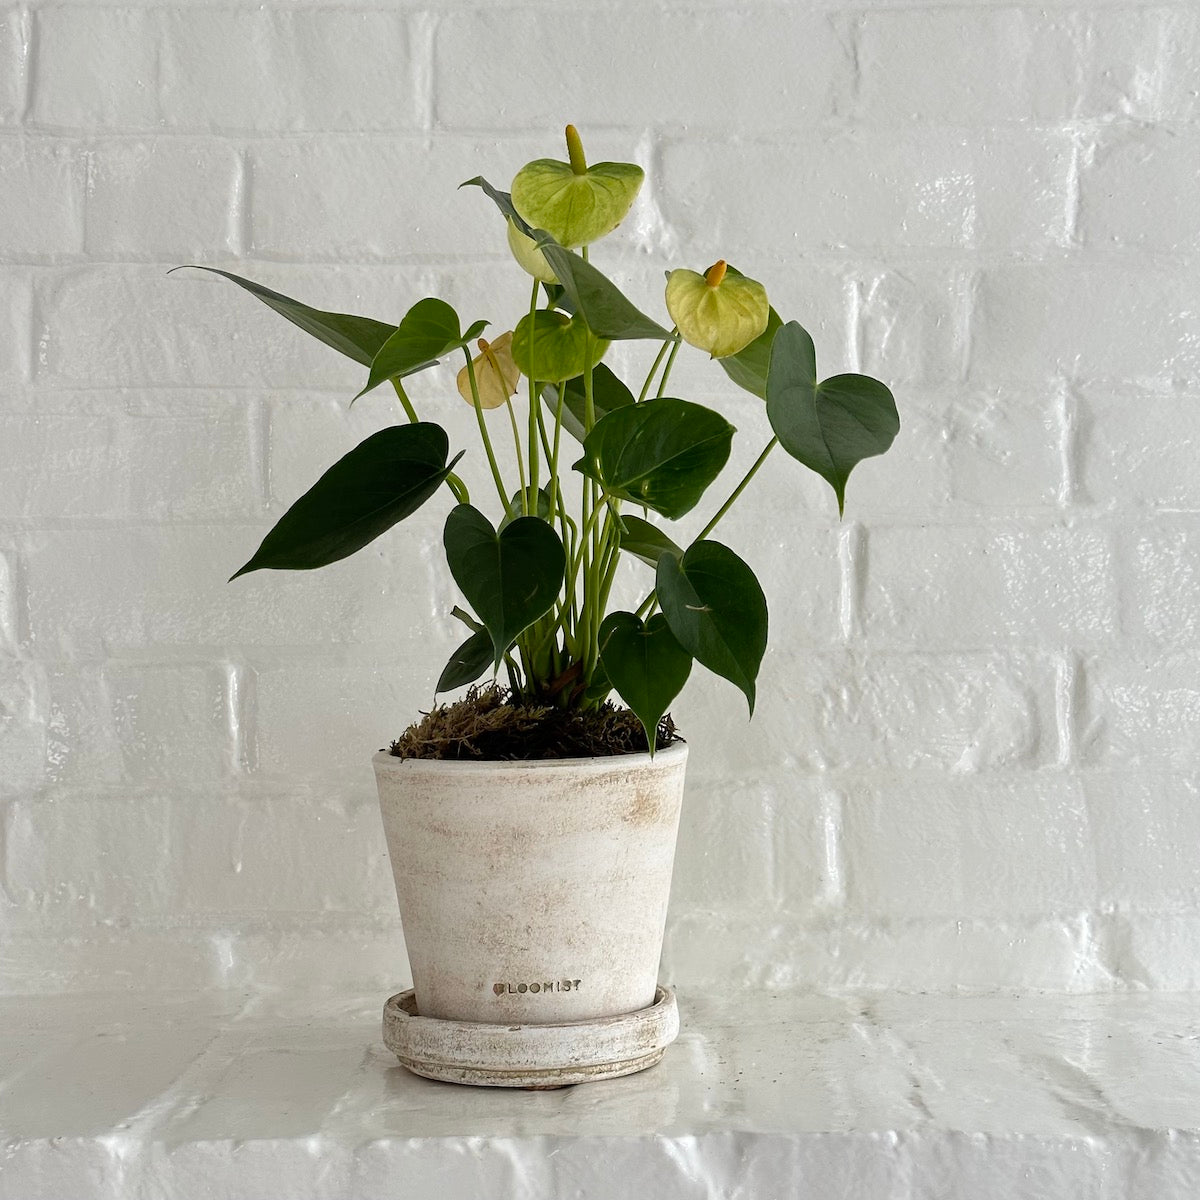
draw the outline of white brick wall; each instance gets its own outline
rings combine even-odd
[[[317,305],[394,319],[426,293],[507,326],[526,297],[486,201],[456,184],[480,172],[503,184],[526,159],[558,152],[563,122],[580,124],[592,157],[636,158],[650,180],[626,231],[600,255],[644,306],[658,306],[663,267],[727,257],[766,282],[777,308],[813,331],[825,370],[865,369],[894,384],[904,424],[893,454],[856,471],[843,525],[824,486],[784,459],[770,465],[726,530],[764,576],[774,627],[753,723],[729,686],[697,672],[675,710],[694,747],[666,963],[679,984],[1067,990],[1200,987],[1200,809],[1200,215],[1200,10],[1190,3],[869,0],[857,6],[691,0],[676,5],[238,0],[29,0],[0,6],[0,934],[6,943],[0,992],[98,985],[398,982],[403,958],[367,758],[430,700],[430,684],[457,639],[436,514],[424,514],[351,560],[308,577],[277,574],[224,583],[280,512],[337,456],[395,417],[382,393],[345,410],[362,374],[219,280],[165,270],[188,260],[223,264]],[[767,439],[762,411],[695,356],[680,358],[678,391],[725,408],[741,429],[730,477]],[[413,394],[479,465],[468,413],[445,371],[414,381]]]

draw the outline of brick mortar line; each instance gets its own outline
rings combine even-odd
[[[1153,274],[1171,268],[1181,275],[1200,265],[1200,249],[1174,249],[1114,248],[1102,245],[1065,248],[1051,245],[999,250],[972,246],[888,247],[883,244],[865,244],[855,247],[815,247],[803,249],[782,260],[781,270],[804,266],[854,273],[870,271],[887,275],[918,267],[939,268],[968,275],[1015,269],[1127,270],[1136,267]],[[391,270],[449,272],[512,266],[515,278],[518,270],[511,258],[499,253],[436,256],[416,253],[394,258],[325,254],[307,257],[273,257],[259,251],[247,256],[210,252],[199,265],[240,263],[242,271],[255,268],[316,269],[322,273],[359,270],[381,272]],[[158,267],[165,274],[178,265],[177,256],[134,258],[79,255],[50,262],[48,255],[6,256],[0,253],[0,271],[9,268],[42,274],[78,272],[82,269],[123,269],[145,273]],[[628,274],[636,279],[653,279],[662,264],[673,261],[669,256],[636,257],[632,255],[596,260],[609,275]]]
[[[477,142],[481,140],[527,142],[557,133],[557,128],[534,124],[502,127],[430,124],[425,126],[418,122],[366,129],[320,127],[302,130],[263,130],[245,127],[155,126],[63,126],[23,120],[19,125],[0,126],[0,140],[39,138],[51,141],[209,140],[270,145],[293,145],[311,139],[342,139],[348,142],[405,140],[416,143]],[[1130,115],[1115,112],[1084,118],[1066,115],[1058,122],[1036,122],[1025,118],[957,123],[929,119],[889,122],[847,116],[821,119],[799,131],[806,134],[863,133],[895,134],[901,131],[939,132],[954,136],[1024,132],[1035,138],[1061,137],[1064,142],[1081,135],[1123,134],[1139,130],[1159,130],[1182,133],[1200,132],[1200,119],[1178,116]],[[785,125],[764,134],[744,136],[738,126],[685,124],[650,125],[655,137],[667,143],[685,145],[694,142],[697,134],[736,134],[739,146],[766,149],[793,147],[797,128]],[[589,134],[599,140],[634,134],[645,127],[641,124],[589,127]]]

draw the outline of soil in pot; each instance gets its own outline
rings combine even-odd
[[[437,705],[391,744],[390,753],[399,758],[502,761],[604,757],[647,752],[647,738],[641,722],[631,710],[617,707],[608,700],[594,710],[583,712],[523,701],[500,686],[472,687],[463,699],[448,705]],[[656,731],[656,751],[682,740],[669,714],[661,719]]]

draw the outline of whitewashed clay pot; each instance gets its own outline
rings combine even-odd
[[[577,1025],[586,1043],[589,1021],[612,1032],[612,1018],[653,1009],[665,1012],[657,984],[687,757],[687,745],[678,743],[656,753],[584,759],[502,762],[401,759],[381,751],[373,760],[415,992],[414,999],[388,1001],[393,1026],[413,1010],[421,1018],[495,1026]],[[669,1017],[677,1027],[673,993],[668,991]],[[419,1073],[461,1080],[462,1074],[439,1074],[416,1067]],[[465,1082],[515,1082],[479,1077]]]

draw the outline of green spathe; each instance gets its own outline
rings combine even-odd
[[[572,248],[597,242],[619,225],[633,204],[644,178],[643,168],[631,163],[602,162],[579,170],[583,153],[579,150],[580,160],[573,163],[550,159],[539,159],[527,164],[515,176],[511,190],[512,203],[517,212],[530,226],[544,230],[563,246]]]
[[[678,269],[669,273],[666,289],[666,306],[683,340],[719,359],[738,353],[762,334],[767,328],[770,308],[765,289],[759,282],[728,271],[724,262],[719,262],[702,275],[694,271]]]
[[[512,355],[518,368],[528,378],[557,382],[575,378],[583,374],[589,362],[595,363],[608,348],[608,343],[594,339],[584,321],[553,310],[540,309],[522,318],[513,332]]]
[[[514,258],[524,271],[543,284],[556,284],[558,280],[556,275],[532,237],[518,229],[510,216],[507,222],[507,240]]]

